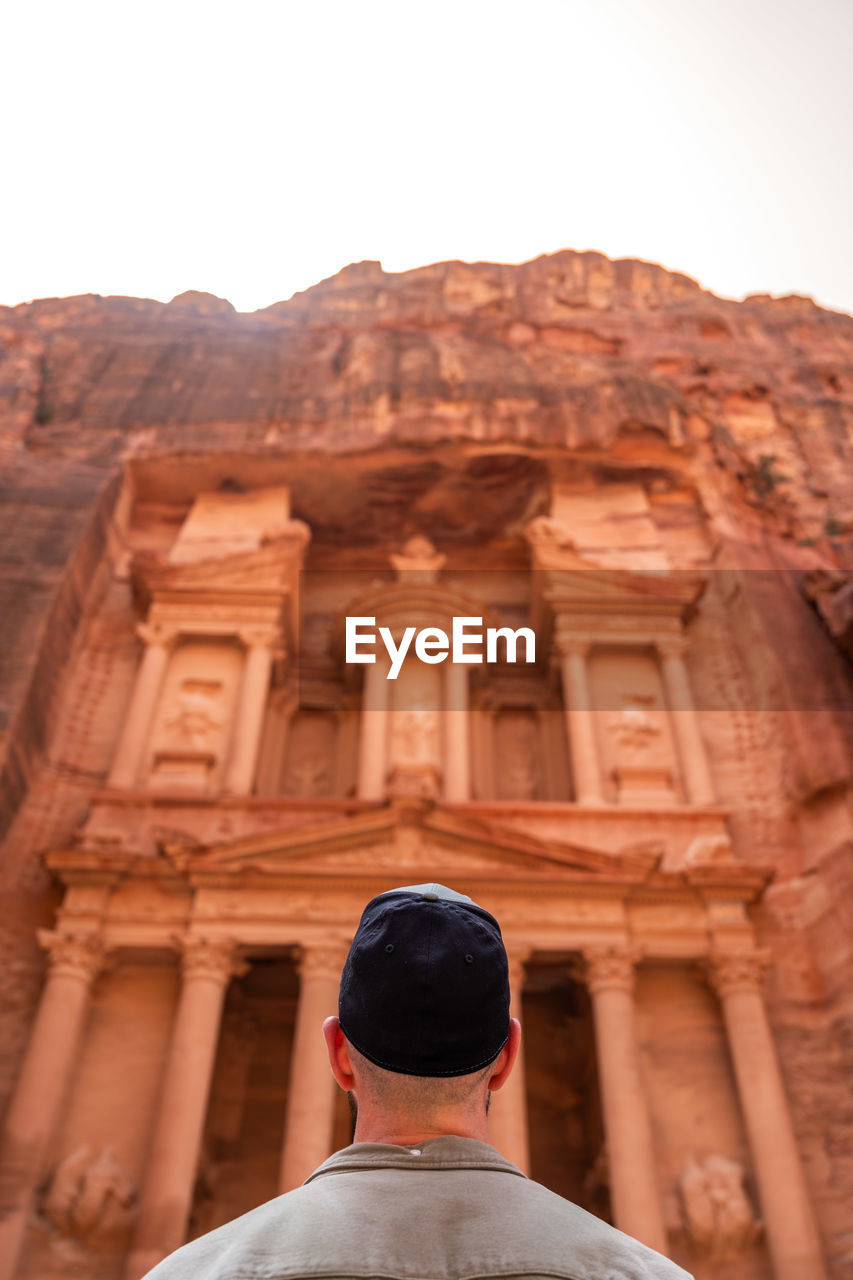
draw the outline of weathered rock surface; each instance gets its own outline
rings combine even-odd
[[[851,628],[853,577],[853,317],[825,311],[806,298],[719,300],[688,278],[647,264],[566,251],[519,266],[443,263],[393,276],[373,262],[354,264],[296,297],[251,315],[238,315],[227,301],[191,290],[169,302],[88,296],[0,308],[0,763],[0,888],[10,909],[0,940],[0,1092],[7,1092],[19,1064],[42,973],[34,929],[53,922],[57,898],[42,860],[44,851],[71,845],[106,778],[135,671],[140,569],[164,556],[194,495],[286,484],[294,517],[311,528],[313,567],[343,575],[382,567],[413,532],[429,537],[456,568],[527,573],[530,552],[523,533],[537,517],[551,517],[554,486],[605,497],[583,530],[579,548],[619,557],[634,547],[708,579],[690,630],[690,669],[714,779],[730,833],[708,857],[775,875],[754,917],[774,960],[769,1002],[796,1126],[836,1280],[852,1275],[844,1250],[853,1184],[853,1118],[845,1101],[851,1039],[853,857]],[[757,1280],[768,1274],[757,1234],[734,1094],[726,1104],[727,1155],[690,1148],[682,1116],[705,1138],[715,1129],[685,1065],[683,1100],[662,1129],[681,1163],[671,1168],[670,1230],[702,1239],[701,1208],[717,1160],[733,1187],[744,1230],[709,1229],[697,1276]],[[640,1035],[659,1097],[672,1095],[672,1055],[703,1066],[715,1097],[731,1087],[725,1040],[710,994],[664,965],[643,978],[648,998]],[[265,809],[257,797],[222,817],[221,838],[309,823],[313,778],[304,772]],[[533,1068],[530,1087],[544,1161],[557,1161],[562,1142],[544,1140],[565,1110],[557,1061]],[[544,960],[530,982],[530,1003],[543,1046],[574,988],[555,960]],[[506,777],[542,799],[546,761],[520,760],[534,717],[522,705],[506,723]],[[145,1087],[151,1108],[166,1034],[159,1016],[165,971],[138,978],[151,1043]],[[564,1169],[562,1186],[604,1203],[607,1159]],[[112,1133],[87,1136],[81,1119],[69,1152],[87,1149],[99,1178]],[[329,621],[318,606],[304,641],[321,678]],[[161,805],[162,847],[183,858],[170,826],[184,820]],[[79,1198],[90,1168],[52,1173]],[[122,820],[128,840],[149,816],[131,805]],[[140,1130],[123,1159],[141,1168],[145,1134]],[[654,730],[636,706],[622,730]],[[588,1108],[578,1095],[570,1122],[579,1127]],[[573,1014],[590,1044],[588,1010]],[[108,820],[91,839],[112,840]],[[121,1234],[104,1212],[103,1235]],[[138,504],[130,541],[126,508]]]

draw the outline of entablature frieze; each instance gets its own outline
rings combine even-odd
[[[249,647],[253,642],[271,646],[284,641],[285,625],[279,604],[194,602],[190,605],[183,601],[154,601],[145,623],[138,624],[137,632],[147,643],[156,642],[172,645],[180,639],[196,638],[208,639],[234,638]]]
[[[588,615],[573,613],[560,615],[555,619],[552,634],[553,649],[560,658],[575,653],[585,658],[595,647],[612,646],[628,648],[652,648],[661,653],[676,650],[683,652],[687,648],[681,619],[667,616],[625,616],[619,613]]]
[[[366,871],[362,877],[349,876],[344,885],[334,879],[248,883],[223,882],[190,886],[176,882],[170,887],[150,882],[159,892],[144,894],[145,882],[128,881],[111,900],[100,931],[111,950],[167,948],[188,927],[206,937],[228,938],[248,954],[252,948],[306,946],[345,945],[348,927],[353,933],[365,901],[388,888],[392,880]],[[717,945],[699,899],[688,899],[683,892],[654,908],[633,902],[630,893],[594,886],[583,889],[554,882],[521,891],[505,882],[464,880],[464,888],[500,919],[508,947],[516,951],[573,952],[588,946],[622,943],[632,938],[643,945],[648,958],[697,960],[708,956]],[[752,927],[739,939],[740,948],[753,946]],[[453,877],[440,869],[439,877],[453,882]]]
[[[650,957],[701,959],[712,948],[752,945],[752,926],[747,907],[761,895],[771,873],[737,862],[727,844],[724,857],[698,867],[683,860],[698,838],[720,841],[726,828],[720,811],[644,813],[645,825],[619,814],[584,813],[575,806],[423,805],[414,809],[358,801],[298,804],[241,798],[227,803],[136,797],[118,802],[102,796],[101,823],[88,822],[79,847],[49,853],[46,864],[68,889],[68,918],[93,921],[94,894],[100,893],[104,936],[111,947],[160,947],[187,925],[232,938],[243,948],[300,945],[315,930],[317,944],[351,918],[353,931],[365,900],[396,884],[441,880],[461,887],[498,916],[507,933],[537,948],[568,951],[631,936],[641,942]],[[131,833],[122,846],[120,832]]]

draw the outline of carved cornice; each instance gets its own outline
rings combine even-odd
[[[248,972],[249,966],[241,957],[234,942],[230,939],[209,938],[202,936],[190,935],[178,941],[182,956],[182,969],[184,982],[202,979],[211,980],[224,986],[233,977],[238,977]]]
[[[77,978],[89,986],[107,964],[108,952],[99,933],[67,934],[57,931],[39,930],[37,935],[39,944],[47,953],[51,975]]]
[[[772,963],[769,950],[754,950],[752,951],[716,951],[712,953],[707,964],[707,972],[709,980],[719,998],[723,1000],[732,995],[745,992],[761,994],[764,975]]]
[[[641,948],[635,945],[614,943],[590,946],[583,949],[583,976],[590,993],[594,995],[599,992],[609,990],[619,990],[631,993],[634,989],[635,977],[635,967],[642,954]]]

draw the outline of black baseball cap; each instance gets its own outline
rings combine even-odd
[[[506,952],[497,920],[468,897],[437,883],[395,888],[376,897],[366,905],[344,966],[340,987],[339,1020],[346,1039],[370,1062],[392,1072],[428,1077],[448,1077],[469,1074],[485,1067],[496,1058],[508,1039],[510,998]]]

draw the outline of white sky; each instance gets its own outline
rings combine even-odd
[[[853,0],[310,0],[20,0],[7,5],[0,50],[0,106],[3,124],[0,170],[0,303],[87,292],[168,298],[190,287],[228,297],[240,311],[269,305],[355,261],[375,257],[393,271],[451,258],[515,262],[566,247],[653,260],[693,276],[719,294],[807,292],[825,305],[853,312],[853,141]]]

